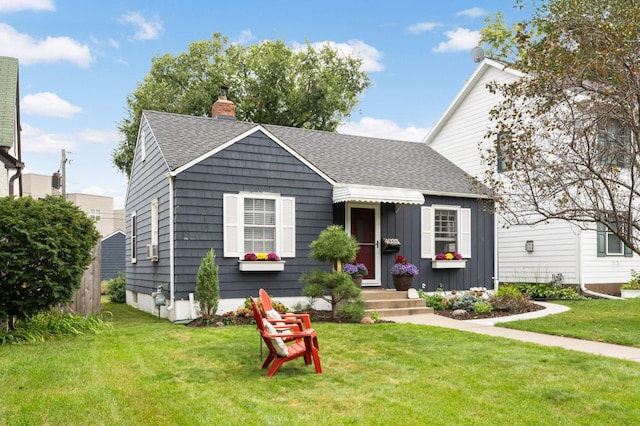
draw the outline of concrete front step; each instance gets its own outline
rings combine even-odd
[[[433,309],[425,306],[425,301],[422,299],[409,299],[407,295],[408,291],[402,291],[374,289],[363,289],[362,293],[365,304],[365,313],[368,315],[375,311],[383,318],[398,316],[415,315],[422,314],[433,313]]]

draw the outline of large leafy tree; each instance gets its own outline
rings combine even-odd
[[[367,75],[361,68],[361,60],[342,54],[328,45],[317,48],[307,42],[306,48],[294,51],[282,41],[266,41],[246,47],[238,44],[229,44],[228,39],[217,32],[212,39],[191,43],[187,52],[176,55],[167,54],[153,58],[151,69],[127,100],[128,114],[118,126],[124,139],[113,153],[113,164],[128,176],[130,173],[141,113],[145,109],[199,116],[209,116],[222,84],[229,87],[227,95],[236,105],[236,116],[238,120],[321,130],[334,131],[343,119],[349,116],[358,101],[358,96],[371,84]]]
[[[569,221],[586,229],[595,229],[596,225],[604,226],[640,255],[640,174],[640,3],[636,0],[550,0],[535,9],[530,19],[508,26],[501,15],[491,17],[482,31],[483,41],[489,45],[489,55],[512,63],[508,65],[524,75],[512,84],[490,84],[490,90],[503,95],[503,100],[491,112],[493,124],[486,137],[495,144],[483,152],[488,170],[482,181],[494,190],[498,208],[509,223],[534,223],[557,219]],[[506,165],[505,173],[497,173],[497,165]]]
[[[75,290],[79,287],[84,271],[92,260],[92,250],[99,238],[93,221],[75,205],[59,197],[49,197],[39,200],[34,200],[28,197],[19,198],[7,197],[0,198],[0,321],[7,321],[11,329],[15,319],[29,316],[48,309],[58,304],[69,302]]]

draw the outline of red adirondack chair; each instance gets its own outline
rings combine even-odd
[[[263,317],[254,299],[250,296],[250,300],[257,328],[261,335],[264,342],[269,350],[269,353],[262,366],[263,370],[271,364],[267,373],[268,378],[273,376],[284,363],[298,358],[303,357],[307,366],[313,362],[317,374],[322,374],[322,369],[317,344],[317,336],[315,330],[310,328],[300,331],[293,329],[291,325],[273,325]],[[278,333],[278,330],[289,329],[291,333],[284,335]],[[292,340],[288,344],[282,339],[285,336]]]
[[[260,289],[259,292],[262,309],[265,317],[271,319],[278,319],[278,316],[283,319],[288,320],[294,319],[300,321],[304,329],[311,328],[310,318],[308,314],[280,313],[274,310],[271,299],[267,292],[263,289]]]

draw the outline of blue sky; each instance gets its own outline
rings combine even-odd
[[[111,164],[111,153],[121,139],[116,125],[126,116],[126,98],[149,71],[152,58],[167,53],[177,54],[186,51],[189,43],[211,38],[212,33],[221,32],[233,42],[251,44],[267,39],[280,39],[294,47],[306,43],[332,43],[346,53],[360,56],[373,84],[362,96],[349,121],[340,127],[338,132],[419,142],[442,114],[477,66],[471,59],[471,49],[476,45],[487,14],[501,11],[511,20],[522,17],[524,13],[513,10],[514,0],[385,1],[369,0],[315,2],[298,0],[205,1],[195,0],[116,0],[98,1],[76,0],[0,0],[0,56],[18,57],[20,66],[20,97],[23,155],[27,173],[50,174],[59,169],[62,149],[67,150],[67,191],[113,196],[116,209],[124,206],[127,181]]]

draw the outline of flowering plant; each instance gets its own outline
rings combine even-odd
[[[280,258],[277,254],[273,253],[246,253],[243,260],[248,261],[278,261],[282,260]]]
[[[342,268],[342,271],[347,273],[351,275],[366,275],[368,274],[368,270],[364,264],[362,263],[355,264],[351,263],[345,263]]]
[[[395,257],[395,262],[391,269],[391,275],[417,275],[419,272],[418,268],[414,265],[409,263],[403,256],[399,255]]]
[[[450,252],[446,253],[440,253],[435,256],[435,260],[463,260],[462,255],[456,252],[453,253]]]

